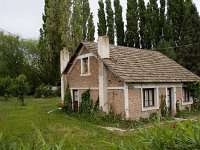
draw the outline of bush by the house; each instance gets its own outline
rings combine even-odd
[[[82,98],[79,108],[79,113],[90,113],[91,111],[92,106],[91,102],[89,89],[85,91],[82,93],[81,99]]]
[[[96,99],[93,109],[94,113],[95,112],[99,111],[99,95],[97,99],[97,101]]]
[[[73,112],[72,105],[72,100],[70,91],[68,83],[67,85],[65,95],[64,101],[64,105],[63,109],[68,113],[69,113]]]

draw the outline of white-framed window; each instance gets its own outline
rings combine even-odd
[[[182,91],[183,89],[183,102],[190,102],[191,100],[191,98],[189,90],[186,89],[188,88],[183,87]]]
[[[154,88],[147,88],[143,89],[143,107],[151,107],[155,106],[155,95],[154,97],[155,93],[155,92]]]
[[[83,57],[85,58],[81,58],[81,75],[85,76],[86,74],[86,76],[89,75],[90,75],[89,62],[89,57]]]

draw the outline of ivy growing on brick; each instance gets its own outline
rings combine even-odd
[[[89,89],[83,92],[81,97],[82,99],[82,100],[79,106],[79,112],[80,114],[85,113],[90,113],[91,111],[92,106],[90,97],[90,93]]]
[[[64,111],[65,109],[67,113],[71,113],[73,111],[72,106],[72,100],[70,91],[69,86],[69,84],[67,84],[65,95],[64,102]]]

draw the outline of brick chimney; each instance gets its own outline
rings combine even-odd
[[[102,61],[99,60],[99,91],[99,102],[100,110],[101,110],[106,113],[108,114],[109,112],[107,92],[107,68]],[[109,38],[106,36],[100,36],[98,40],[98,54],[102,60],[104,58],[109,58]]]
[[[61,98],[62,102],[64,102],[65,90],[66,86],[65,88],[66,85],[65,84],[65,74],[62,74],[64,71],[69,61],[69,52],[64,46],[63,50],[60,51],[60,65],[61,79]]]

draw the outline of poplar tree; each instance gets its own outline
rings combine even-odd
[[[192,0],[188,0],[184,2],[184,13],[182,15],[183,21],[183,25],[181,25],[180,40],[179,42],[180,46],[181,47],[176,48],[176,51],[179,63],[184,66],[188,69],[194,72],[199,75],[200,75],[200,50],[199,52],[200,46],[200,22],[200,18],[196,7],[195,4],[193,4]],[[184,45],[188,45],[189,46],[184,46]]]
[[[165,12],[166,1],[164,0],[160,0],[160,8],[159,13],[160,17],[159,15],[160,21],[160,23],[159,32],[161,40],[164,40],[165,33],[164,29],[165,30],[166,19]]]
[[[147,5],[147,24],[146,22],[147,26],[148,34],[147,33],[148,37],[148,45],[147,49],[152,48],[156,47],[156,46],[158,43],[160,39],[159,34],[159,11],[158,7],[157,0],[150,0],[148,4]],[[150,43],[151,45],[151,46],[149,45]]]
[[[95,39],[94,35],[95,33],[95,28],[93,20],[93,13],[90,13],[90,16],[88,22],[88,30],[87,37],[87,41],[94,41]]]
[[[119,0],[114,0],[115,17],[115,25],[117,40],[117,44],[122,46],[126,45],[124,43],[124,24],[122,16],[122,7]]]
[[[88,22],[90,15],[90,6],[88,0],[81,0],[82,2],[81,1],[82,9],[82,14],[83,18],[82,16],[83,22],[83,39],[86,40],[87,36],[88,26]]]
[[[146,7],[144,1],[145,0],[139,0],[138,3],[138,8],[139,22],[139,28],[140,40],[141,48],[144,49],[145,47],[145,36],[144,38],[145,34],[145,25],[146,21],[145,17],[146,13]]]
[[[126,44],[129,48],[130,47],[140,48],[139,36],[138,31],[138,7],[137,0],[127,0],[127,9],[126,18],[127,22],[126,39]]]
[[[82,11],[81,12],[82,7],[81,6],[81,2],[76,0],[74,1],[73,2],[73,10],[71,22],[72,28],[71,27],[72,41],[72,45],[73,43],[72,50],[74,51],[78,45],[83,39],[83,33],[82,29],[83,21],[83,16],[81,15]]]
[[[114,44],[114,16],[113,18],[114,15],[113,10],[111,5],[111,1],[110,0],[106,0],[106,7],[107,19],[107,23],[108,29],[107,34],[109,38],[110,43],[113,44]]]
[[[71,33],[71,21],[72,9],[71,11],[72,4],[71,0],[64,0],[60,2],[61,11],[60,24],[59,33],[60,31],[61,37],[62,43],[61,43],[64,48],[65,46],[67,50],[71,52],[73,50]]]
[[[172,36],[171,38],[173,42],[172,43],[173,46],[179,46],[180,44],[180,39],[182,27],[186,25],[183,24],[183,20],[184,10],[185,12],[184,7],[184,1],[182,0],[178,0],[176,1],[172,0],[168,0],[167,7],[167,12],[168,22],[171,27],[171,36]]]
[[[104,4],[103,0],[99,0],[98,4],[99,4],[98,14],[98,18],[99,20],[97,24],[98,28],[98,35],[100,36],[108,34],[107,33],[107,28],[106,21],[105,17]]]

